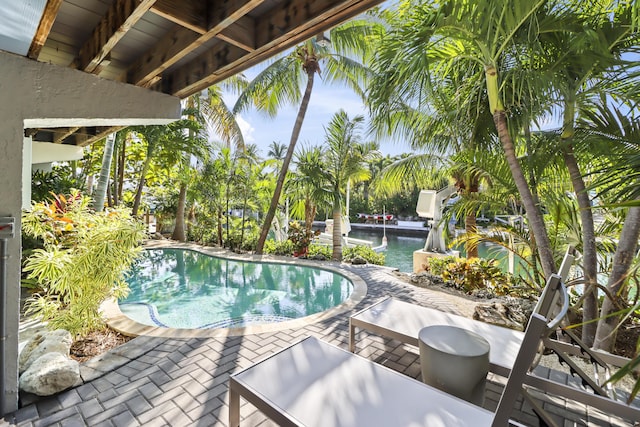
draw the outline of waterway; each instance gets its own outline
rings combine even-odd
[[[387,250],[383,252],[385,255],[385,265],[397,268],[402,272],[412,273],[413,269],[413,252],[424,248],[428,233],[427,229],[419,230],[413,229],[387,229],[386,233],[388,245]],[[504,271],[508,271],[508,256],[507,251],[499,246],[481,243],[479,246],[479,257],[486,258],[496,259],[500,268]],[[368,240],[373,242],[373,248],[382,244],[383,231],[381,228],[375,229],[352,229],[348,237]],[[465,255],[461,247],[461,256]],[[516,268],[526,268],[517,266]]]

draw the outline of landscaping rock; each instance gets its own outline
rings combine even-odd
[[[61,329],[53,331],[45,331],[35,334],[26,344],[19,356],[19,373],[21,374],[27,370],[35,361],[44,355],[50,353],[58,353],[67,358],[69,357],[72,340],[71,334],[68,331]]]
[[[417,286],[425,288],[431,286],[435,286],[433,285],[439,286],[444,285],[444,281],[441,276],[437,276],[426,272],[420,272],[422,273],[412,274],[409,278],[409,282]]]
[[[534,304],[530,301],[522,299],[512,298],[507,298],[500,302],[495,302],[488,304],[480,304],[476,306],[473,316],[473,319],[496,325],[510,328],[521,331],[525,330],[528,320],[533,310]]]
[[[80,382],[80,371],[78,362],[70,359],[62,354],[57,352],[52,352],[43,355],[33,362],[25,372],[19,377],[19,387],[23,391],[41,396],[50,396],[71,387]]]
[[[362,265],[367,264],[367,260],[360,256],[355,256],[351,261],[352,264],[355,265]]]

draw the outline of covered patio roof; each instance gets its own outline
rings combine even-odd
[[[264,60],[302,41],[320,33],[378,4],[381,0],[32,0],[5,0],[0,3],[0,49],[39,61],[76,69],[108,79],[119,81],[184,98]],[[113,132],[113,127],[88,126],[52,127],[27,129],[26,134],[38,141],[85,146]]]

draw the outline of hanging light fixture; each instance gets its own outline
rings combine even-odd
[[[325,48],[329,46],[330,45],[330,41],[328,37],[326,37],[324,32],[322,32],[315,36],[316,43],[321,47]]]

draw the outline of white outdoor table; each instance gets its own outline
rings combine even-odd
[[[239,427],[240,396],[281,426],[354,427],[422,426],[437,427],[476,426],[490,426],[493,418],[493,413],[436,389],[390,369],[315,338],[309,337],[230,377],[230,427]]]

